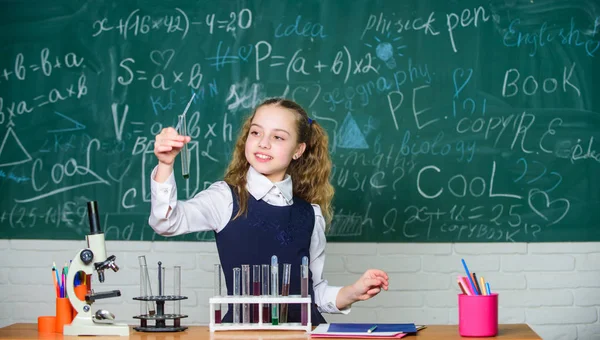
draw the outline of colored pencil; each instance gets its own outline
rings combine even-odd
[[[474,272],[470,275],[472,275],[472,278],[478,293],[477,295],[483,295],[482,290],[479,286],[478,280],[475,272]]]
[[[482,276],[479,278],[480,282],[480,287],[482,290],[482,294],[485,295],[489,295],[487,291],[487,288],[485,280],[483,276]]]

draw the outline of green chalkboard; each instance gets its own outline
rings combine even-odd
[[[600,241],[600,62],[600,4],[596,2],[550,1],[373,1],[369,0],[161,1],[66,1],[5,2],[1,3],[0,66],[0,239],[82,239],[88,230],[85,202],[97,199],[103,228],[109,240],[163,240],[147,224],[150,207],[150,172],[156,164],[152,142],[162,127],[172,126],[194,92],[196,97],[187,115],[191,144],[191,178],[185,181],[176,167],[179,199],[187,199],[223,177],[240,124],[255,105],[267,97],[284,96],[299,102],[329,132],[334,166],[331,180],[335,187],[335,217],[328,231],[328,240],[343,242],[505,242]],[[212,240],[212,232],[175,237],[170,240]]]

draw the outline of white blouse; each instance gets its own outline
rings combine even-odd
[[[151,213],[149,219],[150,226],[159,234],[165,236],[170,236],[203,231],[212,231],[219,232],[229,223],[233,209],[233,197],[229,186],[223,181],[216,182],[189,200],[177,200],[177,190],[173,172],[164,183],[159,183],[154,180],[156,167],[151,174]],[[341,313],[346,314],[350,312],[350,307],[340,310],[336,307],[336,298],[339,290],[343,287],[329,286],[327,281],[323,277],[326,244],[325,229],[326,224],[319,205],[312,204],[315,214],[315,224],[310,243],[310,268],[312,275],[315,302],[322,313]],[[247,191],[257,200],[262,200],[269,204],[276,206],[286,206],[293,204],[293,190],[291,177],[287,174],[282,182],[273,183],[266,177],[250,166],[247,176]]]

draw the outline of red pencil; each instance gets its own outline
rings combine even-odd
[[[54,268],[52,268],[52,272],[53,282],[56,293],[56,297],[60,297],[59,288],[58,283],[56,277],[56,269]]]

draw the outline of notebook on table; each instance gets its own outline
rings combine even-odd
[[[322,324],[316,327],[311,333],[311,337],[320,338],[374,338],[381,339],[392,338],[396,339],[401,338],[411,333],[417,333],[417,327],[413,324],[401,324],[379,323],[333,323],[331,324]],[[372,332],[368,332],[371,328]]]

